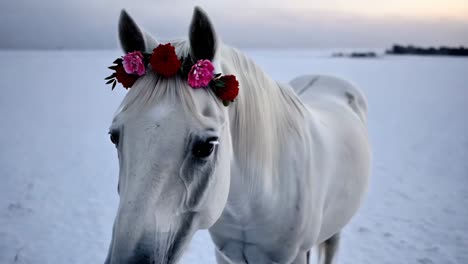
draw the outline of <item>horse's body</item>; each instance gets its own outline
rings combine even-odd
[[[240,92],[236,101],[226,108],[206,89],[191,89],[181,78],[163,79],[147,72],[132,88],[119,109],[111,127],[111,133],[121,137],[117,146],[120,162],[120,204],[114,227],[113,237],[106,263],[176,263],[195,230],[208,228],[215,244],[218,263],[306,263],[311,247],[335,240],[330,247],[325,247],[325,261],[329,262],[340,231],[357,211],[366,188],[370,164],[370,149],[366,131],[367,109],[365,99],[355,87],[344,81],[326,76],[303,76],[292,81],[291,85],[279,84],[266,75],[258,66],[236,49],[212,43],[214,38],[201,45],[197,35],[214,37],[210,22],[201,11],[196,10],[191,29],[190,42],[175,42],[179,56],[198,55],[189,46],[207,47],[213,54],[217,72],[236,75],[240,85]],[[123,14],[120,33],[122,45],[127,52],[134,50],[151,50],[156,42],[151,40],[138,29],[132,20]],[[220,139],[217,149],[202,161],[191,156],[192,141],[207,137]]]
[[[252,132],[252,136],[270,132],[279,129],[286,134],[258,141],[252,140],[248,145],[249,149],[264,148],[264,143],[273,146],[271,160],[255,159],[255,155],[245,157],[240,153],[235,153],[232,165],[231,188],[227,204],[221,217],[209,231],[217,247],[217,258],[219,263],[304,263],[308,252],[313,246],[321,243],[339,232],[357,210],[366,187],[369,173],[370,152],[367,141],[366,122],[367,107],[364,98],[355,87],[344,81],[332,77],[322,76],[303,76],[292,81],[293,91],[290,86],[276,84],[259,70],[255,69],[256,75],[241,79],[243,90],[252,89],[263,90],[262,96],[267,97],[271,94],[285,97],[284,106],[268,107],[281,121],[266,123],[267,130],[260,133]],[[259,111],[251,113],[252,123],[244,124],[258,130],[256,124],[265,114]],[[243,60],[242,67],[255,68],[254,64],[236,51],[225,51],[229,54],[235,52],[238,59]],[[276,99],[262,102],[249,101],[249,104],[277,103]],[[259,88],[256,80],[264,78],[267,86]],[[285,108],[294,109],[287,112],[288,116],[281,117]],[[235,69],[232,73],[239,74],[242,69]],[[229,69],[233,66],[226,62],[225,68]],[[239,128],[233,128],[230,133],[235,133]],[[235,141],[234,136],[234,146],[243,144]],[[280,90],[279,94],[270,90]],[[244,110],[236,108],[237,113]]]

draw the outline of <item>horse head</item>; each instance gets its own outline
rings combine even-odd
[[[183,77],[178,75],[168,78],[164,78],[149,70],[145,75],[140,77],[129,91],[115,115],[109,131],[111,140],[115,145],[119,160],[119,184],[118,189],[120,200],[117,215],[114,222],[113,233],[106,263],[176,263],[195,232],[200,229],[206,229],[212,226],[220,216],[226,203],[230,184],[230,165],[232,153],[232,147],[227,109],[211,89],[192,89]],[[217,44],[215,32],[208,18],[202,10],[195,8],[190,28],[188,41],[180,41],[172,42],[178,56],[189,56],[196,59],[206,59],[217,62]],[[134,21],[126,12],[122,11],[119,23],[119,37],[124,52],[131,52],[135,51],[148,52],[154,49],[159,42],[138,27]],[[222,70],[214,62],[217,71]]]

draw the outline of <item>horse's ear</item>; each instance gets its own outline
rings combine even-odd
[[[151,52],[153,48],[157,47],[157,41],[151,36],[145,32],[142,31],[135,22],[125,10],[122,10],[120,15],[118,29],[119,36],[120,42],[122,48],[125,53],[136,51],[147,52]]]
[[[208,17],[202,9],[198,7],[195,7],[193,16],[189,31],[189,38],[191,50],[191,54],[196,60],[203,59],[212,60],[215,56],[217,48],[217,44],[216,35],[213,27]]]

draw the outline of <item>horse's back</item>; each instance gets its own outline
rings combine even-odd
[[[323,75],[303,75],[293,79],[290,83],[294,90],[304,103],[310,106],[327,101],[333,100],[337,103],[343,103],[352,109],[358,116],[364,124],[367,123],[367,101],[363,93],[353,84],[345,80],[333,76]]]

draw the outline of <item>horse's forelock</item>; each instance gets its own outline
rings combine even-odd
[[[159,76],[150,69],[149,69],[145,75],[139,78],[129,91],[123,100],[116,113],[116,115],[123,112],[132,111],[138,111],[140,112],[164,100],[175,102],[180,102],[186,111],[190,111],[195,117],[199,117],[201,114],[194,101],[192,88],[190,88],[187,81],[182,76],[178,75],[167,79]],[[180,41],[172,41],[171,44],[175,47],[178,58],[189,58],[190,54],[188,41],[182,40]],[[217,100],[212,91],[209,91],[214,100]]]

